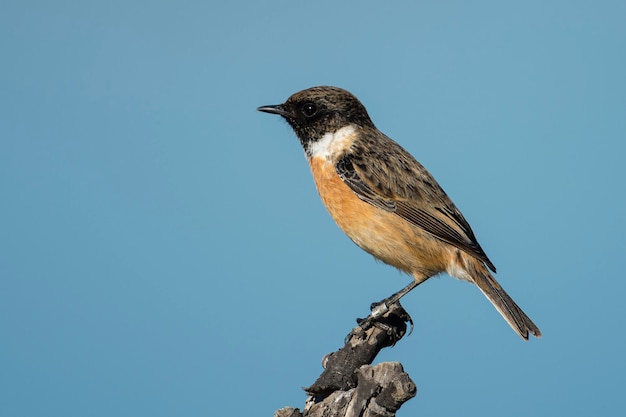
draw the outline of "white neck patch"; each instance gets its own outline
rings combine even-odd
[[[327,133],[319,140],[310,144],[307,153],[310,158],[322,158],[329,161],[333,161],[347,149],[354,142],[356,130],[355,125],[347,125],[334,132]]]

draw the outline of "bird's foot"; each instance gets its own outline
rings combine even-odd
[[[357,324],[364,330],[366,330],[376,323],[377,320],[389,311],[388,298],[377,303],[372,303],[370,307],[371,313],[365,318],[357,318]]]
[[[345,338],[346,344],[352,336],[355,336],[369,329],[374,325],[387,331],[390,326],[385,321],[387,320],[380,320],[395,304],[402,309],[404,322],[410,322],[410,326],[409,336],[412,332],[414,327],[414,323],[410,315],[403,310],[398,300],[393,300],[393,296],[376,303],[372,303],[370,307],[371,313],[365,318],[356,318],[357,325]]]

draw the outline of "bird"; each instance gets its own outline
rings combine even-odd
[[[430,173],[403,147],[377,129],[363,104],[350,92],[341,88],[329,86],[317,86],[294,93],[282,104],[257,107],[258,111],[282,116],[292,128],[303,147],[320,198],[337,225],[354,243],[377,259],[412,276],[411,283],[376,306],[368,319],[375,319],[384,313],[390,306],[427,279],[442,273],[475,284],[518,335],[526,341],[530,335],[541,338],[541,331],[505,291],[492,274],[496,272],[496,268],[478,242],[472,229],[466,219]]]

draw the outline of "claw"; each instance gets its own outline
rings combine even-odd
[[[410,324],[410,329],[406,336],[410,336],[412,333],[414,329],[414,323],[411,316],[407,313],[406,314],[406,318],[407,320]]]

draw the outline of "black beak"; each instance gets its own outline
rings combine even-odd
[[[274,114],[276,114],[280,115],[284,117],[288,117],[290,116],[290,112],[284,109],[283,105],[265,105],[267,106],[262,106],[257,108],[258,111]]]

